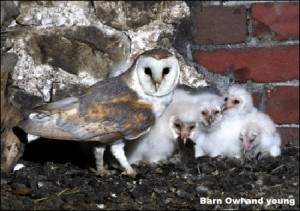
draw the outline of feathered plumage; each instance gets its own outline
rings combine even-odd
[[[196,158],[202,156],[207,155],[211,152],[209,147],[212,141],[210,139],[210,135],[216,130],[217,130],[220,125],[220,123],[222,119],[222,113],[223,99],[220,95],[212,93],[204,93],[201,95],[199,95],[199,104],[198,104],[200,111],[200,118],[199,125],[197,129],[199,130],[197,137],[194,139],[195,143],[195,156]]]
[[[267,153],[274,157],[279,156],[281,152],[280,145],[281,147],[281,139],[279,134],[274,123],[268,115],[258,110],[248,121],[246,125],[242,129],[240,136],[241,143],[243,155],[249,158],[256,156],[258,152]]]
[[[171,102],[174,88],[177,84],[179,77],[179,65],[175,56],[166,50],[155,49],[141,54],[127,71],[116,77],[109,78],[98,82],[90,88],[81,96],[68,98],[42,107],[31,113],[28,118],[17,125],[27,133],[33,135],[54,139],[84,141],[95,141],[100,143],[112,145],[112,152],[125,170],[127,174],[134,176],[135,172],[128,163],[123,149],[124,145],[123,141],[115,141],[126,139],[135,139],[148,132],[154,123],[156,118],[162,114],[168,104]],[[98,163],[103,163],[103,149],[95,150],[101,152],[99,156],[95,156],[99,159]],[[101,164],[97,166],[101,169]],[[99,147],[104,148],[101,144]]]
[[[219,155],[231,157],[235,157],[240,158],[241,154],[240,142],[239,140],[240,132],[246,123],[252,112],[257,110],[253,106],[252,98],[250,94],[246,89],[241,86],[237,85],[232,85],[223,95],[224,102],[222,116],[222,120],[214,127],[207,133],[205,135],[201,142],[203,147],[203,152],[199,153],[200,154],[202,153],[209,156],[214,157]]]
[[[195,95],[191,95],[190,90],[184,89],[181,87],[175,90],[173,100],[167,108],[162,116],[158,118],[156,123],[151,129],[149,133],[144,135],[140,137],[137,141],[128,143],[125,147],[126,154],[130,163],[133,163],[140,160],[147,160],[151,162],[158,162],[159,160],[166,159],[172,155],[175,151],[177,147],[177,138],[180,137],[184,139],[191,138],[197,135],[195,134],[197,125],[200,115],[197,96]]]

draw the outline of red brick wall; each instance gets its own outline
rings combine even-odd
[[[275,2],[261,3],[253,3],[248,6],[241,4],[226,6],[209,6],[197,5],[191,8],[191,14],[193,45],[198,46],[192,49],[193,61],[210,73],[214,75],[221,75],[227,77],[229,72],[235,82],[249,84],[253,87],[260,87],[259,93],[253,93],[255,104],[261,109],[271,116],[278,126],[284,143],[293,140],[299,140],[299,2]]]

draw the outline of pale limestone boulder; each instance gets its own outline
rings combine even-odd
[[[193,66],[187,64],[183,56],[179,54],[172,44],[176,35],[175,27],[185,18],[190,17],[190,9],[184,1],[155,1],[149,2],[119,1],[92,1],[38,1],[21,1],[19,7],[20,15],[11,24],[8,29],[11,33],[9,37],[10,43],[14,43],[9,51],[18,55],[18,61],[12,74],[12,85],[17,87],[33,95],[42,97],[44,102],[50,102],[56,99],[65,97],[61,94],[65,91],[66,95],[77,95],[84,88],[92,85],[97,81],[104,79],[110,75],[110,71],[123,62],[133,62],[137,55],[147,50],[155,48],[164,48],[174,53],[178,57],[181,68],[180,83],[186,84],[197,87],[206,85],[206,82]],[[59,97],[55,97],[57,93],[61,93]],[[126,71],[127,66],[122,67]]]

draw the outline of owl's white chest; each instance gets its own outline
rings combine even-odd
[[[156,117],[160,117],[163,113],[165,110],[167,106],[166,104],[159,103],[155,103],[153,104],[153,108],[152,110]]]
[[[173,94],[174,93],[170,93],[170,94],[163,96],[159,97],[147,96],[147,101],[151,102],[152,106],[152,111],[156,117],[157,118],[161,116],[165,110],[172,100]]]

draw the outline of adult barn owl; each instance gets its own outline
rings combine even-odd
[[[95,151],[97,151],[96,161],[98,170],[103,170],[103,155],[105,148],[105,144],[111,145],[111,151],[127,174],[134,177],[137,174],[128,162],[124,152],[124,139],[129,140],[135,139],[148,132],[155,122],[156,118],[162,115],[165,109],[172,99],[174,89],[178,82],[179,78],[179,66],[178,61],[174,55],[166,50],[156,49],[145,52],[138,56],[136,60],[128,70],[116,77],[109,78],[98,82],[87,90],[86,93],[78,97],[73,97],[49,104],[36,110],[29,115],[28,118],[18,124],[19,127],[29,134],[36,136],[53,139],[87,141],[95,141],[99,143]]]

